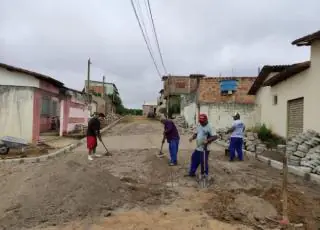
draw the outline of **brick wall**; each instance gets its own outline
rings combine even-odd
[[[230,103],[251,104],[255,104],[255,96],[247,95],[250,88],[256,78],[254,77],[236,77],[232,78],[230,77],[226,78],[216,77],[207,77],[209,78],[204,78],[200,80],[199,91],[200,92],[199,99],[199,103]],[[220,80],[228,80],[230,79],[237,80],[238,84],[236,92],[231,95],[221,95],[220,86]]]
[[[103,86],[90,86],[90,91],[92,91],[96,93],[98,93],[102,95],[103,93]]]
[[[196,90],[196,79],[192,78],[191,78],[188,76],[169,76],[164,79],[163,82],[164,95],[166,96],[171,95],[176,95],[185,94],[189,93],[189,87],[191,92],[195,90]]]

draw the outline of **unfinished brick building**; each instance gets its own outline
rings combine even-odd
[[[198,105],[200,108],[200,112],[205,113],[208,115],[210,122],[216,128],[224,128],[231,125],[232,120],[232,116],[235,112],[239,112],[241,114],[241,118],[245,123],[247,127],[256,125],[259,113],[255,105],[255,96],[248,95],[249,90],[256,78],[257,77],[199,77],[199,86],[197,89],[197,78],[189,75],[190,80],[185,80],[192,82],[190,89],[190,93],[181,94],[181,115],[183,115],[189,125],[195,125],[197,121]],[[197,101],[197,93],[198,95],[198,104]]]

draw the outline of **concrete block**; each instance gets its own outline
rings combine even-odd
[[[258,155],[257,158],[261,161],[267,163],[268,163],[268,162],[270,159],[266,157]]]
[[[283,169],[283,163],[273,160],[270,160],[271,166],[272,167],[280,170]]]
[[[36,162],[43,162],[48,160],[48,159],[47,155],[44,155],[37,158],[38,161]]]
[[[314,174],[310,174],[310,180],[316,183],[320,184],[320,175]]]
[[[301,170],[297,167],[291,166],[289,164],[288,168],[288,172],[295,175],[299,176],[304,177],[305,172]]]

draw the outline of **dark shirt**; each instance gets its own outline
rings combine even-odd
[[[180,138],[178,131],[174,123],[170,120],[166,120],[164,124],[165,134],[165,136],[168,142],[172,140],[179,140]]]
[[[91,118],[88,123],[87,136],[97,136],[97,134],[100,134],[100,122],[98,118]]]

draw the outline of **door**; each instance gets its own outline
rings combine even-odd
[[[299,99],[289,100],[287,103],[287,122],[288,120],[287,127],[287,136],[288,138],[293,137],[303,132],[303,124],[304,102],[304,98],[297,98]]]

